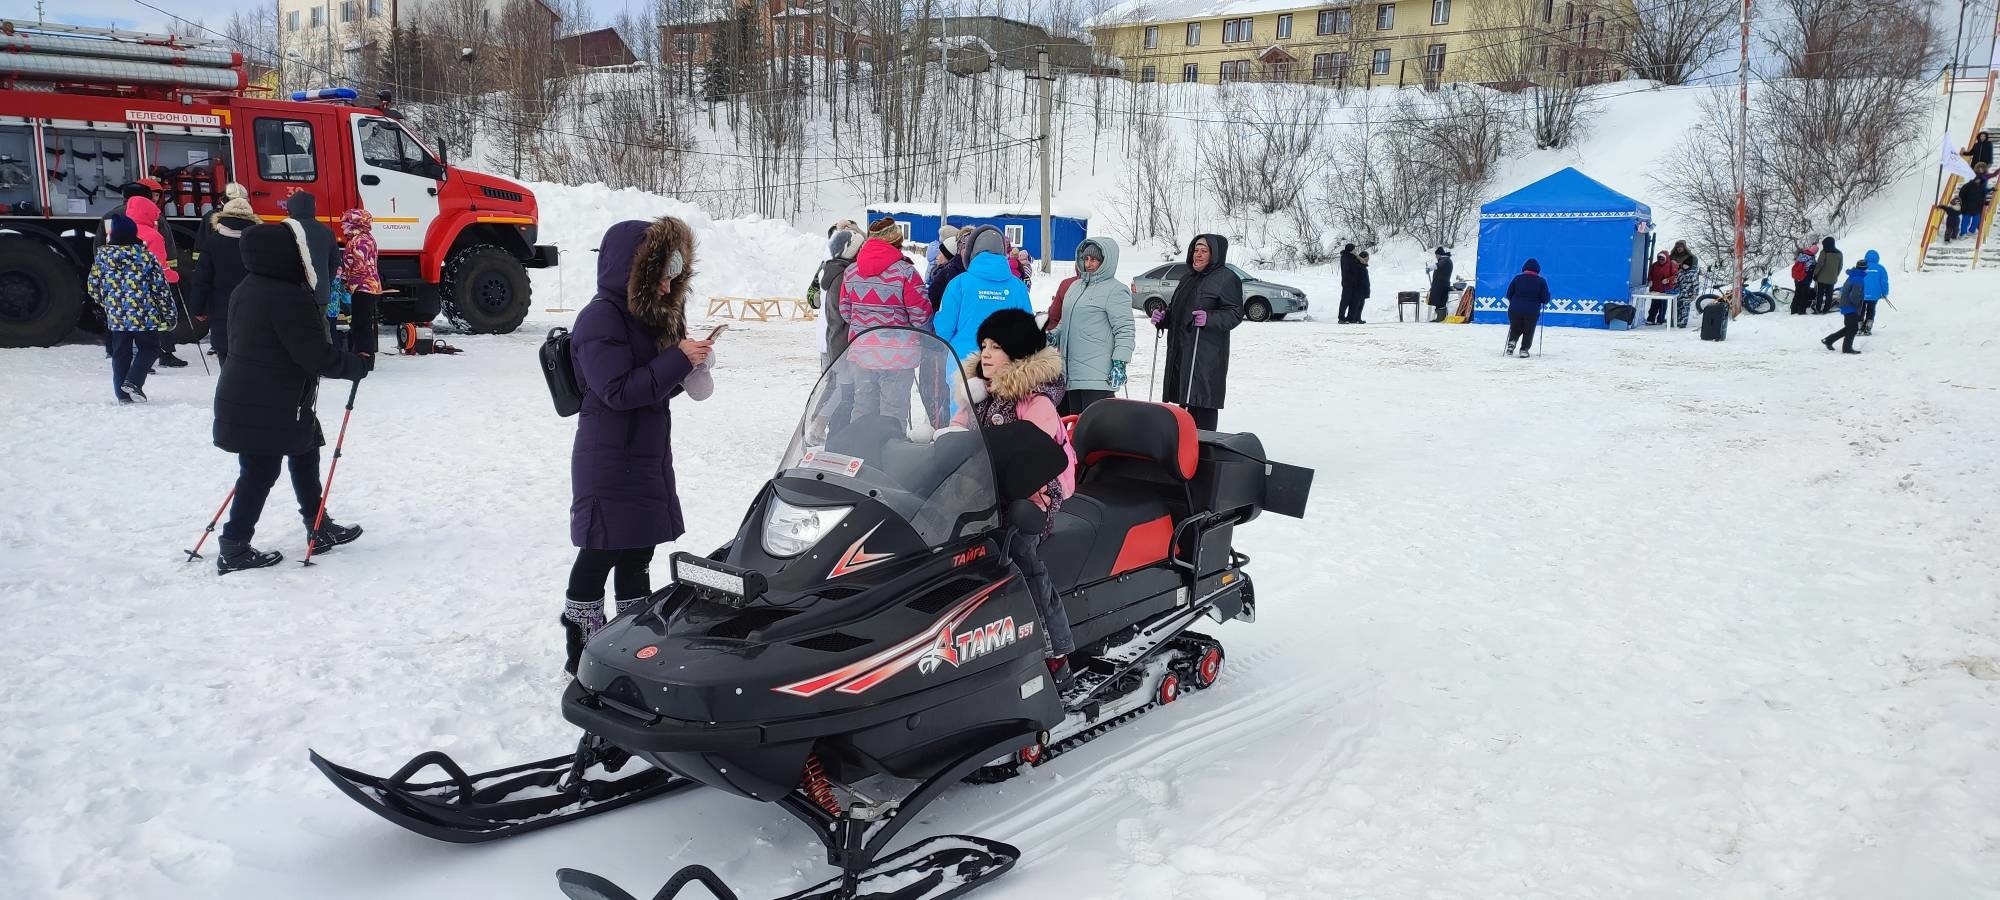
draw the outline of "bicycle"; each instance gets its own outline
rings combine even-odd
[[[1741,306],[1743,310],[1754,315],[1762,315],[1775,311],[1779,305],[1775,295],[1776,291],[1790,291],[1783,288],[1774,288],[1768,276],[1763,278],[1758,290],[1744,292]],[[1711,269],[1710,274],[1712,283],[1707,285],[1704,293],[1697,298],[1696,309],[1704,308],[1710,301],[1729,300],[1734,292],[1725,286],[1718,271]]]

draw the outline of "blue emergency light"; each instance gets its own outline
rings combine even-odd
[[[291,100],[300,102],[319,101],[345,101],[357,99],[359,94],[355,89],[346,87],[336,87],[299,91],[294,91],[291,95]]]

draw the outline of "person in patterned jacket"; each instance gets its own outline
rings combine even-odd
[[[838,312],[854,336],[851,342],[855,364],[862,370],[856,380],[854,420],[873,415],[886,415],[907,426],[912,419],[909,399],[922,355],[915,336],[904,334],[864,334],[868,329],[892,327],[930,331],[933,318],[922,279],[900,249],[904,237],[899,223],[886,216],[871,223],[867,239],[840,283]]]
[[[147,400],[143,390],[149,369],[160,356],[160,334],[173,328],[177,321],[167,275],[152,251],[142,243],[137,224],[128,215],[116,214],[110,217],[109,241],[97,249],[87,281],[88,292],[104,312],[111,348],[114,393],[120,404]]]
[[[355,208],[345,211],[340,221],[341,236],[345,244],[339,276],[351,293],[352,299],[348,350],[358,354],[372,354],[377,351],[378,337],[376,310],[383,290],[378,267],[378,247],[372,232],[372,215],[364,209]]]

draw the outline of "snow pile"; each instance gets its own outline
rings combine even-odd
[[[803,233],[782,220],[760,218],[715,219],[695,204],[633,189],[612,189],[600,184],[577,186],[530,182],[539,206],[541,225],[539,242],[558,246],[562,254],[562,271],[546,270],[532,273],[537,307],[563,306],[573,309],[588,301],[596,289],[596,250],[607,227],[620,221],[670,215],[686,220],[696,236],[695,277],[691,287],[691,304],[715,296],[803,298],[807,281],[824,256],[825,240]]]

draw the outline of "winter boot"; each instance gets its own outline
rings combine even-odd
[[[158,359],[158,365],[168,368],[180,368],[189,366],[188,362],[171,353],[163,352]]]
[[[566,599],[561,621],[565,630],[566,657],[565,670],[571,674],[575,674],[584,646],[592,636],[605,627],[607,621],[604,612],[604,604],[601,599],[591,600]]]
[[[236,541],[224,538],[220,540],[220,550],[217,561],[217,570],[219,575],[225,575],[236,571],[274,566],[283,560],[283,554],[275,551],[267,552],[257,550],[246,541]]]
[[[149,399],[142,389],[128,382],[121,386],[123,395],[127,396],[131,399],[140,402],[147,402]]]
[[[1518,352],[1518,357],[1523,359],[1530,358],[1530,349],[1524,348]]]
[[[1515,351],[1515,343],[1511,341],[1505,345],[1503,352],[1503,357],[1510,357],[1514,355]]]
[[[1050,657],[1044,660],[1059,691],[1069,686],[1074,681],[1074,675],[1066,656],[1060,657]]]
[[[362,536],[363,530],[360,526],[343,526],[336,523],[330,515],[325,515],[318,530],[312,529],[308,521],[307,532],[313,555],[322,555],[341,545],[350,543]]]

